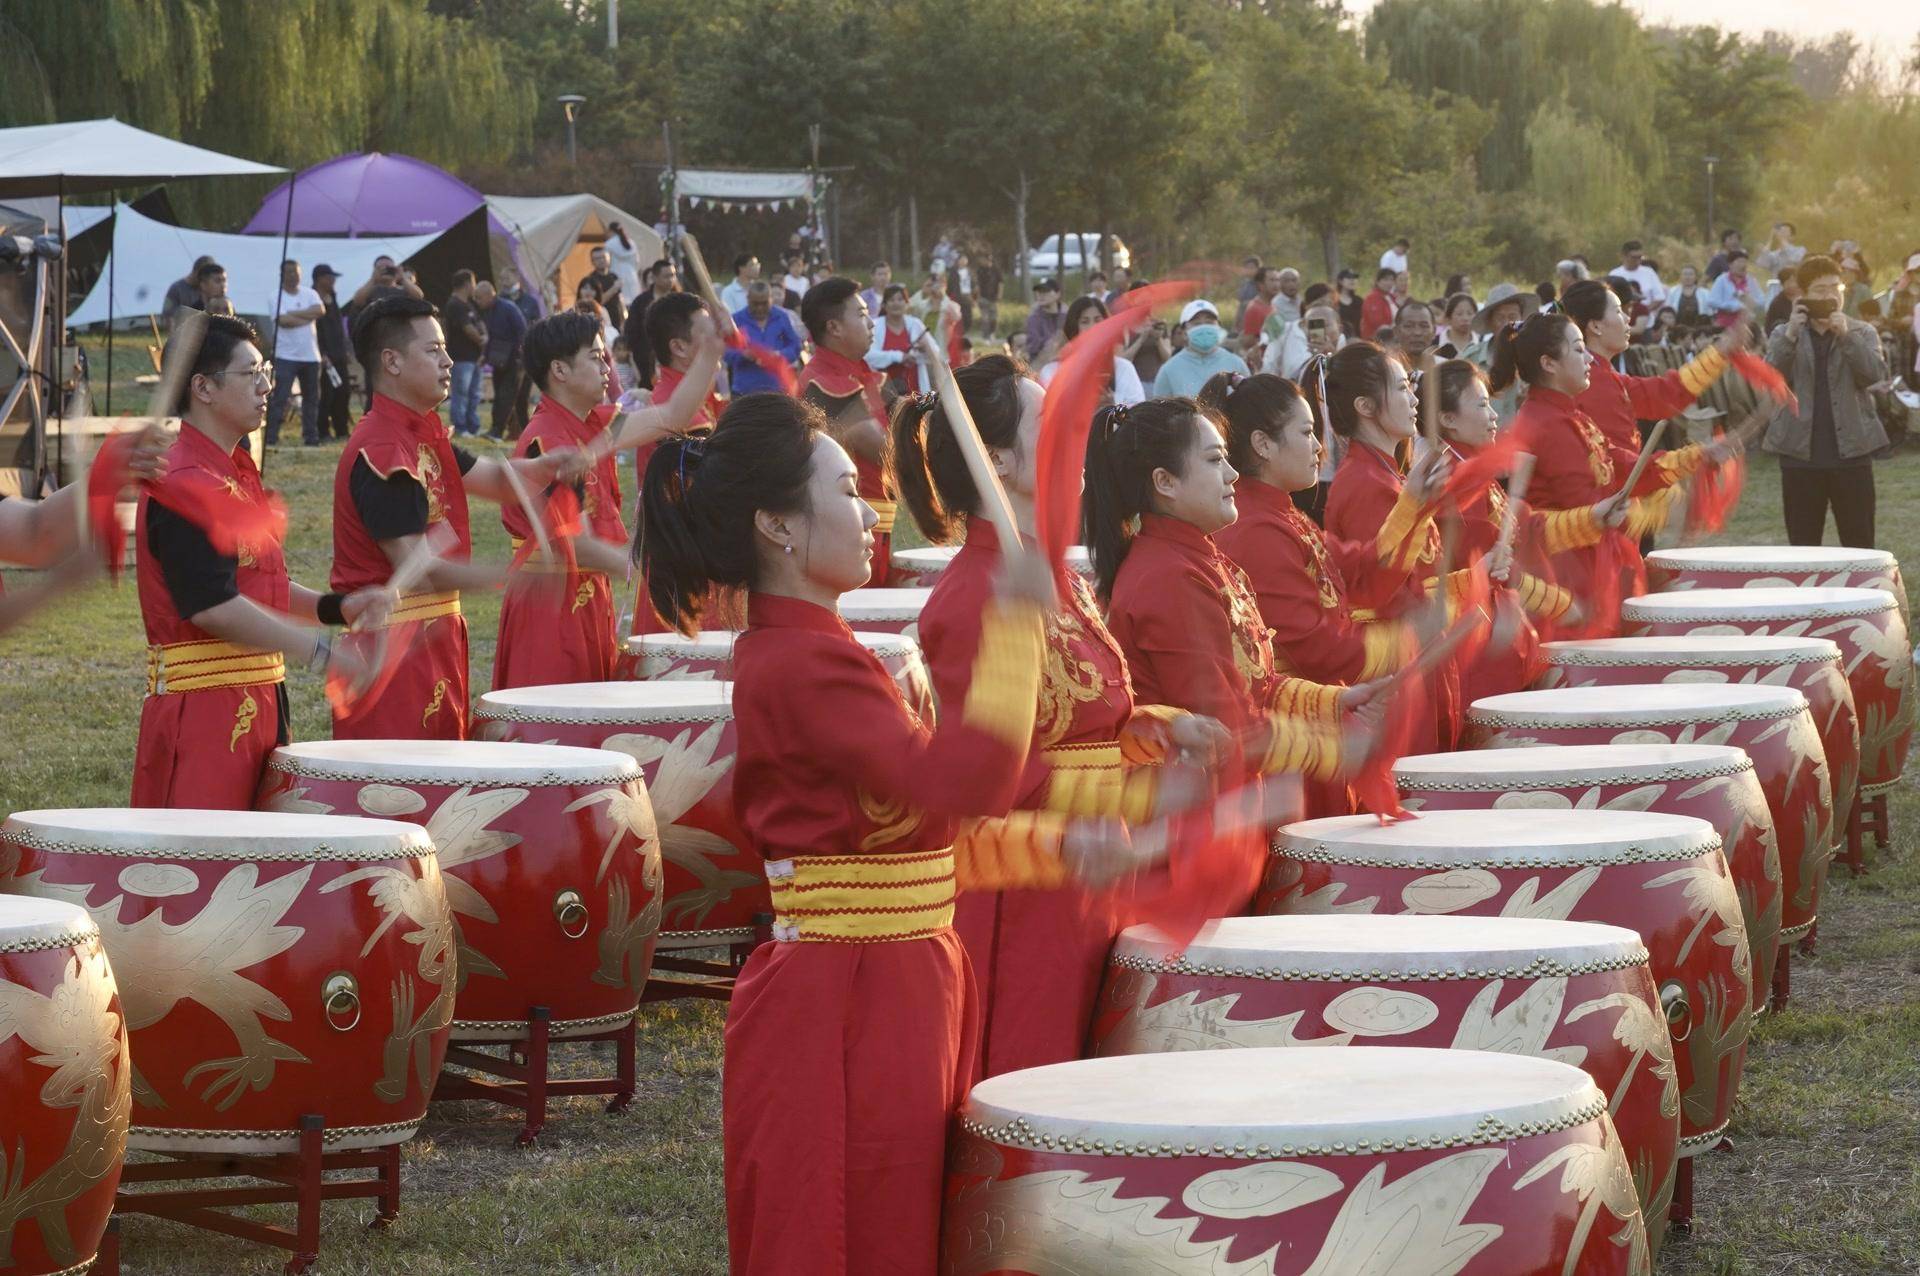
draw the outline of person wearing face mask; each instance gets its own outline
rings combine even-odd
[[[1811,256],[1801,263],[1798,275],[1805,293],[1788,320],[1767,339],[1767,360],[1788,379],[1799,404],[1778,407],[1760,446],[1779,457],[1783,511],[1789,540],[1794,545],[1821,544],[1830,507],[1842,546],[1872,549],[1875,541],[1875,485],[1872,462],[1889,452],[1889,441],[1874,404],[1872,395],[1890,380],[1878,333],[1870,324],[1844,314],[1842,268],[1829,256]]]
[[[1223,372],[1235,372],[1244,376],[1250,369],[1240,356],[1222,347],[1225,333],[1213,303],[1198,298],[1185,304],[1180,316],[1180,327],[1185,335],[1186,346],[1165,362],[1155,379],[1153,393],[1156,398],[1192,398],[1210,378]]]

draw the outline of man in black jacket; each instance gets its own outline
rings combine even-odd
[[[311,282],[323,301],[323,314],[316,324],[321,361],[318,432],[322,440],[330,437],[344,440],[351,431],[350,377],[353,365],[347,335],[346,323],[336,292],[337,270],[324,263],[315,266]]]

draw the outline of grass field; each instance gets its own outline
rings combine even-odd
[[[1756,1029],[1732,1131],[1734,1150],[1701,1159],[1696,1232],[1671,1241],[1660,1271],[1688,1276],[1829,1276],[1920,1271],[1920,856],[1913,855],[1920,803],[1908,787],[1893,796],[1894,848],[1858,882],[1836,867],[1823,908],[1819,956],[1796,963],[1793,1007]],[[591,1099],[558,1102],[537,1147],[514,1148],[515,1118],[481,1104],[438,1105],[405,1153],[402,1218],[384,1233],[364,1229],[372,1207],[359,1201],[327,1207],[321,1271],[402,1276],[509,1273],[718,1274],[726,1269],[718,1119],[722,1010],[713,1004],[665,1003],[642,1011],[638,1095],[626,1115],[607,1117]],[[7,694],[0,745],[0,810],[125,802],[144,674],[143,640],[131,585],[88,593],[0,642],[0,684]],[[279,1255],[174,1225],[133,1218],[123,1228],[123,1269],[131,1276],[275,1272]],[[294,579],[319,586],[328,570],[330,484],[337,449],[283,449],[269,458],[267,481],[285,494],[293,514],[288,558]],[[1880,467],[1880,543],[1911,563],[1920,562],[1920,453],[1907,452]],[[1758,460],[1730,541],[1781,542],[1776,473]],[[290,675],[296,737],[325,736],[324,700],[314,676]],[[469,597],[475,687],[488,684],[497,601]],[[504,533],[489,510],[475,516],[477,554],[505,555]],[[558,1047],[570,1067],[592,1066],[591,1046]]]

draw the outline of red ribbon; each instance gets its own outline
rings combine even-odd
[[[110,436],[98,451],[88,475],[85,497],[88,523],[93,544],[103,557],[111,579],[117,583],[121,574],[126,536],[115,511],[118,494],[132,481],[129,460],[139,437],[136,431],[123,431]]]
[[[1790,406],[1796,412],[1800,411],[1798,401],[1787,381],[1775,367],[1762,358],[1748,351],[1734,351],[1730,356],[1732,366],[1752,388]]]
[[[1746,468],[1743,457],[1733,456],[1716,466],[1709,466],[1694,476],[1684,525],[1690,534],[1714,533],[1722,530],[1733,511],[1737,508],[1743,491]]]
[[[785,395],[797,395],[799,391],[797,376],[791,365],[778,353],[752,340],[738,325],[733,325],[724,341],[728,347],[750,359],[775,379]]]

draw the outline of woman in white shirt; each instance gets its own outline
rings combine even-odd
[[[882,300],[882,318],[874,325],[872,340],[865,359],[868,365],[886,376],[889,387],[896,393],[909,394],[928,392],[930,384],[918,347],[920,339],[927,332],[923,323],[907,313],[907,297],[904,285],[892,284],[885,290]]]
[[[1130,406],[1142,402],[1148,397],[1134,364],[1119,354],[1117,342],[1113,362],[1112,401],[1115,406]],[[1069,306],[1061,330],[1063,343],[1070,341],[1084,329],[1100,322],[1108,317],[1107,307],[1100,298],[1084,295]],[[1037,378],[1043,386],[1049,385],[1058,368],[1058,359],[1043,364]]]
[[[611,271],[619,278],[623,299],[638,299],[642,294],[638,260],[638,247],[629,237],[622,223],[613,222],[608,224],[608,237],[603,245],[609,255]],[[631,304],[631,300],[626,300],[623,304]]]

